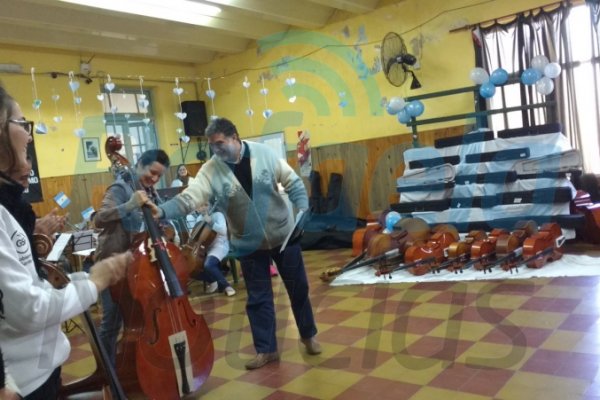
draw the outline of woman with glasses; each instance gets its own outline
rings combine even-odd
[[[26,399],[57,399],[60,383],[61,366],[68,358],[71,344],[61,328],[61,323],[79,314],[97,301],[98,293],[124,276],[126,265],[133,260],[130,253],[124,253],[97,263],[88,273],[82,272],[70,274],[70,282],[62,289],[55,289],[46,281],[41,279],[36,270],[30,242],[23,228],[24,221],[17,220],[4,205],[0,205],[0,291],[3,306],[0,310],[0,339],[6,370],[14,379],[21,395]],[[27,167],[27,145],[32,139],[33,123],[25,119],[19,106],[0,85],[0,192],[13,194],[15,202],[22,196],[23,187],[10,176]]]

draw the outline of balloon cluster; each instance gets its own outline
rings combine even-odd
[[[399,97],[392,97],[386,105],[386,111],[391,115],[396,115],[399,122],[403,124],[409,123],[412,117],[417,117],[423,114],[424,110],[424,104],[419,100],[414,100],[407,103],[403,98]]]
[[[554,82],[551,80],[558,77],[561,72],[561,66],[555,62],[550,62],[546,56],[542,55],[536,55],[531,61],[531,66],[523,71],[520,78],[522,83],[526,85],[535,85],[536,91],[542,95],[549,95],[554,89]]]
[[[546,56],[542,55],[537,55],[531,61],[531,66],[523,71],[520,78],[521,82],[526,85],[535,85],[537,92],[543,95],[549,95],[554,89],[554,84],[552,79],[558,77],[561,72],[561,68],[559,64],[555,62],[550,62]],[[490,74],[484,69],[480,67],[476,67],[470,71],[470,78],[476,85],[480,85],[479,90],[479,94],[484,98],[491,98],[495,94],[497,86],[504,85],[508,80],[508,72],[502,68],[498,68]]]
[[[508,72],[502,68],[498,68],[490,74],[484,69],[480,67],[477,67],[470,71],[470,78],[475,84],[480,85],[479,90],[479,94],[484,98],[490,98],[496,93],[496,86],[504,85],[508,80]]]

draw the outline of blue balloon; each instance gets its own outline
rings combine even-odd
[[[410,115],[408,115],[406,108],[404,108],[397,113],[397,118],[399,122],[403,124],[407,124],[411,119]]]
[[[401,215],[397,212],[395,211],[391,211],[386,215],[385,222],[387,233],[393,232],[394,228],[394,225],[401,219]]]
[[[413,100],[406,105],[405,108],[409,116],[413,117],[417,117],[424,113],[424,106],[422,102],[418,100]]]
[[[499,69],[494,70],[490,76],[490,82],[497,86],[499,86],[505,84],[508,80],[508,72],[502,68],[497,68]]]
[[[522,72],[521,77],[521,82],[526,85],[532,85],[534,84],[542,77],[541,72],[533,68],[528,68]]]
[[[496,90],[496,88],[494,84],[489,81],[480,86],[479,91],[480,95],[484,98],[490,98],[495,94]]]

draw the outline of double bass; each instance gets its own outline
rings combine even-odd
[[[189,277],[189,267],[181,251],[172,243],[165,241],[149,207],[145,204],[142,209],[148,237],[137,243],[133,249],[134,261],[128,268],[125,279],[111,288],[111,292],[121,311],[124,327],[116,358],[116,372],[126,394],[130,397],[142,396],[146,398],[165,400],[178,399],[197,392],[210,374],[214,360],[214,348],[210,332],[204,318],[193,311],[186,294],[182,289]],[[106,152],[114,167],[122,171],[132,183],[137,182],[127,160],[117,152],[123,145],[117,137],[109,137],[105,145]]]

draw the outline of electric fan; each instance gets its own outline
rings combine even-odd
[[[401,86],[406,81],[408,74],[412,74],[413,78],[411,89],[422,87],[409,67],[416,63],[416,57],[408,53],[404,42],[400,35],[394,32],[390,32],[385,35],[381,45],[381,59],[383,72],[389,82],[393,85],[397,87]]]

